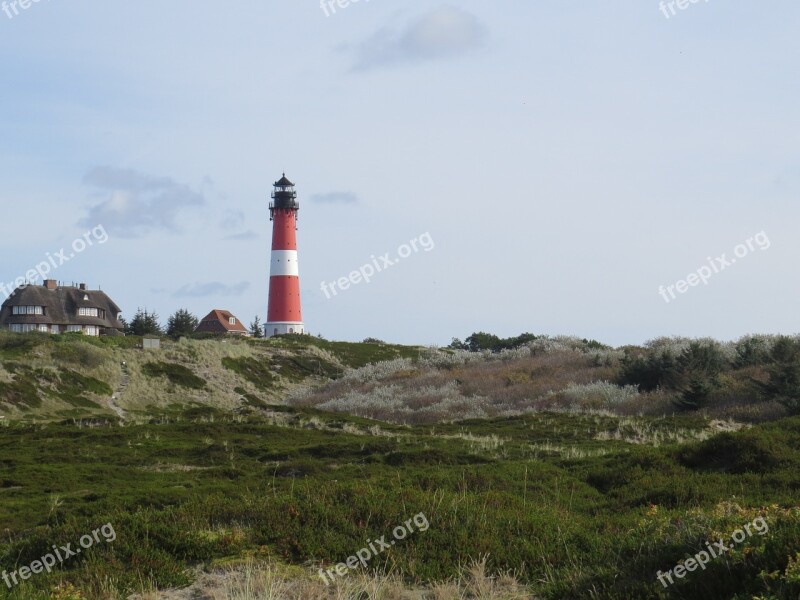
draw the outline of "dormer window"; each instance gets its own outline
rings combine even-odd
[[[44,307],[40,306],[13,306],[12,311],[12,315],[44,315]]]
[[[229,324],[232,325],[236,325],[236,318],[234,317],[229,317]]]
[[[90,299],[88,294],[84,294],[83,299],[85,301],[89,301]]]
[[[78,310],[78,315],[86,317],[99,317],[99,308],[81,307]]]

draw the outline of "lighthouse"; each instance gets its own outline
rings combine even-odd
[[[268,315],[265,331],[267,337],[285,334],[301,334],[305,332],[301,309],[297,244],[297,222],[299,206],[294,185],[284,174],[282,178],[274,184],[274,189],[269,207],[273,228],[268,309]]]

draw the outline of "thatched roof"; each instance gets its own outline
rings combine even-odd
[[[79,325],[95,325],[103,328],[122,329],[122,324],[119,320],[121,309],[109,297],[105,292],[98,290],[88,290],[77,287],[52,287],[30,285],[20,287],[3,303],[0,312],[0,325],[4,327],[13,324]],[[44,315],[13,315],[13,306],[44,306]],[[78,311],[82,307],[99,309],[99,314],[105,314],[105,318],[84,316],[79,316]]]

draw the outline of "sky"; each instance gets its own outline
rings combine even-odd
[[[216,308],[230,310],[244,321],[266,317],[271,235],[268,206],[272,185],[285,173],[296,185],[300,205],[298,238],[303,309],[307,331],[331,339],[359,341],[369,336],[399,343],[444,345],[473,333],[575,335],[617,346],[669,335],[731,339],[750,333],[798,333],[800,185],[800,3],[784,0],[764,3],[714,0],[678,3],[647,0],[531,2],[347,0],[129,2],[75,0],[7,1],[0,6],[0,192],[4,211],[0,251],[0,282],[9,284],[44,261],[52,264],[49,278],[103,288],[130,318],[139,307],[156,311],[163,320],[180,307],[202,316]]]

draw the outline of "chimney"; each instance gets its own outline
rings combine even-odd
[[[80,290],[84,291],[88,288],[87,287],[85,283],[81,283],[79,286]]]
[[[44,281],[44,286],[49,290],[55,290],[57,287],[57,281],[52,279],[49,279]]]

